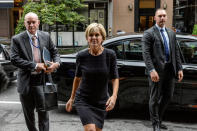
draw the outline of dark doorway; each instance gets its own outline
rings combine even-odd
[[[23,9],[21,8],[12,8],[11,11],[11,24],[10,22],[11,30],[11,36],[15,34],[15,30],[17,26],[19,20],[22,16],[23,12]]]
[[[154,16],[140,16],[140,22],[139,31],[143,31],[148,29],[149,28],[153,26],[154,22]]]
[[[141,31],[145,31],[146,30],[154,25],[154,15],[155,9],[141,9],[139,12],[139,28],[138,26],[139,32]]]
[[[17,10],[15,11],[13,11],[13,15],[14,19],[13,18],[14,30],[16,28],[18,23],[19,17],[19,11]]]
[[[154,19],[155,10],[160,7],[160,0],[135,0],[135,15],[136,13],[135,18],[135,32],[142,32],[153,26],[155,24]]]

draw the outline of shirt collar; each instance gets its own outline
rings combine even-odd
[[[27,30],[26,30],[28,35],[30,39],[32,38],[33,34],[32,34]],[[36,38],[38,38],[37,30],[35,34]]]
[[[166,29],[165,31],[165,26],[164,24],[163,28],[160,27],[156,24],[155,24],[159,31],[162,29],[164,30],[165,33]]]

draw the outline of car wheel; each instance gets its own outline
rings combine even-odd
[[[134,107],[139,104],[139,105],[148,103],[149,96],[148,91],[148,85],[145,83],[141,81],[133,80],[128,80],[120,82],[120,86],[118,96],[119,104],[119,108],[122,109],[126,109]]]

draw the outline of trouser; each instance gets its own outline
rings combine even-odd
[[[159,82],[153,82],[150,77],[150,76],[148,77],[150,89],[149,109],[150,114],[150,118],[152,122],[153,126],[155,124],[161,123],[162,121],[163,116],[166,109],[169,103],[173,96],[175,80],[175,77],[172,65],[170,64],[166,64],[165,69],[162,73],[159,73],[159,76],[160,78]]]
[[[34,92],[33,88],[35,87],[33,86],[44,84],[39,82],[40,83],[35,83],[31,84],[30,89],[28,94],[20,94],[20,99],[22,106],[23,110],[26,123],[27,127],[29,130],[30,131],[37,131],[35,124],[35,113],[34,113],[36,106]],[[38,116],[38,123],[39,131],[49,131],[49,115],[47,111],[41,111],[37,110]],[[41,77],[36,77],[31,79],[36,82],[37,82],[36,78],[37,79]]]

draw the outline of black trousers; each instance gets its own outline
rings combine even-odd
[[[30,131],[38,131],[36,128],[35,123],[35,114],[34,112],[36,107],[36,103],[34,93],[34,87],[36,86],[43,85],[41,76],[37,75],[32,75],[31,80],[30,86],[30,90],[28,94],[20,94],[20,99],[22,106],[26,123],[27,127],[29,130]],[[38,123],[39,131],[45,131],[49,131],[49,116],[48,112],[44,111],[37,111],[38,115]]]
[[[162,122],[162,119],[165,111],[171,99],[172,99],[175,85],[175,77],[173,67],[171,64],[166,64],[165,66],[165,70],[161,73],[159,73],[160,80],[158,81],[160,82],[153,82],[150,77],[150,76],[148,77],[150,89],[149,109],[150,114],[150,118],[152,122],[153,126],[154,124],[158,124]]]

